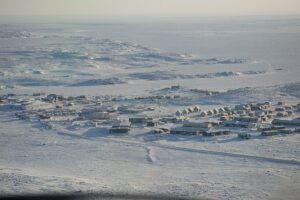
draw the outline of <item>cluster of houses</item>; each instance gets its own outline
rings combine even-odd
[[[199,107],[191,107],[182,111],[177,111],[176,116],[182,116],[197,112],[201,114],[197,115],[189,116],[197,119],[197,121],[184,122],[181,126],[176,127],[170,130],[170,134],[177,134],[200,135],[209,136],[227,134],[234,131],[238,133],[238,137],[245,139],[251,138],[251,132],[260,132],[262,136],[267,136],[281,134],[299,133],[300,119],[298,116],[300,111],[300,103],[296,105],[286,105],[282,100],[276,104],[272,104],[271,102],[267,102],[254,104],[243,104],[237,105],[233,108],[226,107],[220,108],[216,108],[206,111],[201,111]]]
[[[80,126],[80,122],[85,122],[90,126],[100,126],[106,127],[109,133],[128,133],[133,129],[137,128],[149,127],[151,133],[164,133],[188,135],[200,135],[207,136],[226,135],[232,133],[238,133],[238,137],[245,139],[251,138],[251,132],[255,131],[260,132],[262,136],[268,136],[282,134],[299,133],[300,121],[300,103],[296,105],[288,105],[282,101],[275,104],[271,102],[267,102],[252,104],[241,104],[234,107],[224,107],[207,110],[202,110],[200,106],[192,106],[182,110],[177,110],[175,114],[171,115],[149,115],[149,112],[156,113],[156,107],[136,105],[120,104],[111,104],[113,98],[107,97],[92,97],[88,96],[66,97],[60,95],[52,94],[46,95],[42,93],[36,93],[31,96],[19,96],[11,94],[0,96],[0,110],[7,110],[14,111],[16,117],[23,120],[35,119],[39,121],[48,128],[52,128],[51,123],[62,122],[69,123],[75,127]]]

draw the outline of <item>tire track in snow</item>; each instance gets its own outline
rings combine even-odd
[[[108,139],[106,138],[105,140],[115,141],[118,142],[130,144],[134,144],[138,146],[144,145],[142,147],[147,148],[144,146],[148,146],[172,150],[189,152],[194,153],[198,153],[210,155],[220,156],[225,157],[223,156],[229,157],[246,159],[259,161],[262,162],[269,162],[281,164],[295,165],[300,166],[300,161],[297,160],[276,158],[267,157],[251,155],[234,153],[217,151],[212,150],[198,149],[188,148],[162,144],[157,144],[152,142],[150,143],[141,142],[135,141],[123,140],[112,138]],[[150,155],[149,152],[148,155]]]
[[[154,163],[156,161],[155,157],[153,153],[153,150],[152,149],[148,147],[144,147],[147,153],[146,156],[146,160],[150,163]]]
[[[173,150],[185,151],[188,152],[206,154],[210,155],[223,156],[238,158],[241,158],[255,160],[263,162],[269,162],[283,164],[289,164],[296,165],[300,166],[300,161],[294,160],[289,160],[277,158],[266,157],[249,155],[245,154],[232,153],[228,152],[223,152],[210,150],[196,149],[181,147],[172,146],[168,145],[152,144],[150,145],[162,148],[165,148]]]
[[[151,142],[144,142],[112,138],[101,138],[102,141],[106,141],[123,143],[130,144],[142,147],[147,150],[147,160],[149,156],[149,161],[153,160],[154,157],[150,157],[151,153],[150,149],[148,152],[147,148],[151,147],[155,147],[159,148],[172,150],[189,152],[194,153],[198,153],[210,155],[220,156],[225,157],[223,156],[229,157],[245,159],[254,160],[262,162],[270,162],[280,164],[296,165],[300,167],[300,161],[296,160],[288,159],[275,158],[259,156],[243,154],[234,153],[217,151],[211,150],[201,149],[197,149],[182,147],[175,146],[163,144],[159,144]],[[75,138],[79,139],[83,139],[92,140],[88,138],[80,135],[67,134],[65,133],[59,133],[62,135],[73,137],[75,136]]]

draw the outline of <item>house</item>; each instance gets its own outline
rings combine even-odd
[[[207,116],[207,112],[204,111],[200,113],[200,117],[206,117]]]
[[[124,111],[129,109],[131,107],[128,105],[121,105],[116,109],[119,111]]]
[[[288,117],[289,116],[288,112],[279,112],[275,115],[278,117]]]
[[[260,118],[256,117],[245,116],[241,116],[239,117],[235,117],[234,120],[235,121],[250,123],[256,123],[260,122]]]
[[[175,114],[177,116],[181,116],[182,114],[182,112],[178,110],[177,110]]]
[[[293,111],[291,110],[285,111],[288,113],[288,117],[289,116],[293,115]]]
[[[189,107],[191,108],[188,108],[188,110],[190,113],[194,112],[194,108],[193,107]]]
[[[251,105],[251,110],[253,111],[257,110],[261,110],[261,106],[257,104],[253,105],[255,104]]]
[[[46,95],[48,96],[44,98],[41,100],[52,102],[56,102],[58,99],[60,101],[65,99],[62,95],[50,94],[48,95]]]
[[[230,116],[228,115],[223,114],[220,116],[220,120],[223,121],[230,120]]]
[[[146,126],[150,127],[154,127],[158,125],[159,123],[159,121],[155,121],[151,120],[146,122]]]
[[[169,132],[169,129],[161,127],[159,128],[157,128],[150,131],[151,134],[160,134]]]
[[[240,115],[245,115],[246,113],[246,111],[244,110],[236,110],[235,112]]]
[[[226,130],[220,130],[216,131],[208,132],[203,133],[203,136],[212,136],[225,135],[229,135],[230,133],[230,131]]]
[[[263,136],[269,136],[278,135],[279,133],[279,131],[277,130],[270,130],[268,131],[262,131],[261,134]]]
[[[280,128],[279,133],[284,134],[292,134],[293,132],[293,130],[291,129],[281,129]]]
[[[144,124],[148,122],[146,121],[151,121],[152,119],[152,118],[144,116],[135,116],[137,117],[133,117],[129,118],[129,122],[131,122],[133,124]]]
[[[176,127],[178,128],[173,128],[170,130],[170,134],[174,134],[191,135],[197,135],[202,134],[209,131],[207,128],[203,128],[187,127]]]
[[[182,112],[183,115],[186,115],[190,113],[188,109],[184,109]]]
[[[124,107],[116,109],[121,113],[128,114],[135,114],[143,112],[145,110],[142,108],[133,108],[135,107],[131,108],[127,108]]]
[[[194,108],[194,112],[200,112],[201,110],[199,106],[195,106]]]
[[[264,126],[266,127],[261,127],[257,129],[260,131],[265,131],[276,130],[285,129],[285,126]]]
[[[226,112],[224,108],[219,108],[218,112],[221,113],[225,113]]]
[[[292,110],[294,108],[291,106],[284,106],[285,110]]]
[[[97,119],[101,120],[110,119],[110,115],[111,117],[110,113],[106,112],[91,112],[87,113],[83,114],[83,115],[86,119],[93,120]]]
[[[242,104],[237,105],[235,106],[235,110],[244,110],[244,105]]]
[[[216,108],[212,110],[213,114],[218,114],[219,113],[218,108],[217,110]]]
[[[183,127],[188,127],[203,128],[211,128],[213,126],[212,123],[213,122],[209,122],[193,121],[187,121],[183,123]]]
[[[252,123],[240,121],[228,120],[229,121],[224,121],[224,126],[229,127],[234,127],[249,128],[254,128],[256,127],[256,123]]]
[[[262,122],[267,122],[269,118],[267,116],[263,116],[259,118],[261,119]]]
[[[274,119],[272,122],[272,124],[279,125],[285,125],[296,126],[300,126],[300,118],[295,118],[297,119],[288,120]]]
[[[242,132],[243,133],[238,133],[238,137],[242,139],[250,139],[251,138],[251,134],[250,133],[246,133]]]
[[[255,112],[251,111],[253,112],[249,112],[248,115],[250,117],[254,117],[255,116]]]
[[[265,101],[264,104],[268,106],[272,106],[272,102],[268,101]]]
[[[262,110],[256,110],[255,112],[254,110],[254,115],[257,117],[261,117],[266,115],[266,113]]]
[[[285,110],[285,108],[281,107],[277,107],[276,106],[275,111],[280,112],[284,112]]]
[[[208,112],[207,110],[207,115],[213,115],[213,111],[209,110]]]
[[[210,122],[205,122],[191,121],[188,121],[184,122],[182,127],[180,127],[172,128],[170,131],[171,134],[176,134],[191,135],[195,135],[204,134],[211,131],[212,125]]]
[[[127,133],[129,132],[131,128],[131,124],[130,123],[122,122],[118,122],[114,124],[113,124],[111,128],[109,129],[109,133]]]
[[[230,112],[232,110],[228,107],[224,107],[224,109],[226,112]]]

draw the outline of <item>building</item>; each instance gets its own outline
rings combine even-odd
[[[110,115],[111,117],[110,113],[106,112],[88,112],[81,115],[81,116],[85,117],[85,118],[90,120],[94,120],[98,119],[99,120],[103,120],[110,119]]]
[[[181,116],[182,114],[182,112],[178,110],[179,111],[176,111],[175,115],[177,116]]]
[[[200,113],[200,117],[206,117],[207,116],[207,112],[204,111]]]
[[[137,117],[133,117],[129,118],[129,122],[131,122],[133,124],[143,124],[147,123],[147,122],[152,120],[152,118],[144,116],[135,116]]]
[[[230,120],[230,116],[226,114],[223,114],[220,116],[220,120],[223,121]]]
[[[199,106],[195,106],[194,108],[194,112],[200,112],[201,110]]]
[[[146,122],[146,126],[150,127],[154,127],[158,125],[159,125],[159,121],[155,121],[151,120]]]
[[[189,117],[185,117],[181,116],[180,117],[166,116],[168,117],[164,117],[160,119],[161,122],[168,123],[175,123],[185,121],[189,119]]]
[[[243,116],[239,116],[241,117],[234,117],[234,121],[244,122],[249,123],[256,123],[260,122],[260,118],[258,117]]]
[[[220,112],[221,114],[226,112],[224,108],[219,108],[218,112],[219,110],[219,114]]]
[[[250,133],[246,133],[242,132],[243,133],[238,133],[238,137],[242,139],[250,139],[251,138],[251,134]]]
[[[127,133],[129,132],[131,128],[131,124],[129,123],[123,122],[119,122],[114,124],[113,124],[111,128],[109,129],[109,133]]]
[[[275,115],[278,117],[288,117],[289,116],[288,112],[279,112]]]
[[[263,136],[269,136],[278,135],[279,134],[279,130],[271,130],[267,131],[262,131],[261,134]]]
[[[213,114],[215,114],[215,115],[219,113],[218,108],[217,110],[216,108],[212,110]]]
[[[188,109],[184,109],[182,112],[183,115],[188,115],[190,113]]]
[[[279,125],[285,125],[296,126],[300,126],[300,118],[295,118],[297,119],[288,120],[274,119],[272,122],[272,124]]]
[[[183,127],[188,127],[203,128],[211,128],[213,126],[212,123],[213,122],[209,122],[193,121],[187,121],[183,123]]]
[[[208,112],[207,110],[207,115],[213,115],[213,111],[209,110]]]
[[[240,121],[228,120],[229,121],[224,121],[224,126],[229,127],[233,127],[248,128],[255,128],[257,124],[256,123],[252,123]]]
[[[191,135],[197,135],[205,133],[209,131],[210,130],[206,128],[202,128],[188,127],[176,127],[178,128],[173,128],[170,130],[170,134],[174,134]]]
[[[189,113],[190,113],[194,112],[194,108],[193,107],[189,107],[191,108],[188,108]]]
[[[208,122],[189,121],[188,121],[184,122],[182,127],[179,127],[173,128],[170,130],[170,134],[175,134],[190,135],[194,135],[205,134],[211,131],[212,125],[212,123]]]

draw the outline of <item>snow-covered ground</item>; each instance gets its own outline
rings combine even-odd
[[[300,102],[300,69],[298,56],[300,52],[300,19],[292,19],[254,19],[164,22],[140,24],[136,23],[120,24],[78,24],[74,23],[56,24],[0,24],[0,95],[15,94],[21,98],[31,98],[33,93],[43,92],[72,96],[84,95],[119,98],[118,105],[127,104],[154,107],[153,116],[174,114],[176,110],[195,105],[199,105],[203,110],[215,107],[230,106],[242,103],[254,103],[268,101],[276,102],[284,99],[287,103],[296,104]],[[300,181],[300,135],[296,134],[267,137],[258,136],[248,140],[239,139],[236,134],[212,137],[172,135],[168,134],[158,135],[149,134],[150,128],[136,128],[127,135],[113,135],[105,132],[103,127],[84,126],[77,129],[70,129],[65,123],[56,123],[54,128],[50,130],[43,128],[37,120],[19,120],[7,109],[0,109],[0,194],[13,194],[51,192],[93,192],[102,191],[165,194],[192,197],[204,197],[220,199],[297,199],[300,195],[299,191]],[[180,98],[145,101],[127,99],[155,95],[178,95]],[[214,95],[205,95],[197,90],[216,91]],[[170,87],[180,85],[175,90]]]

